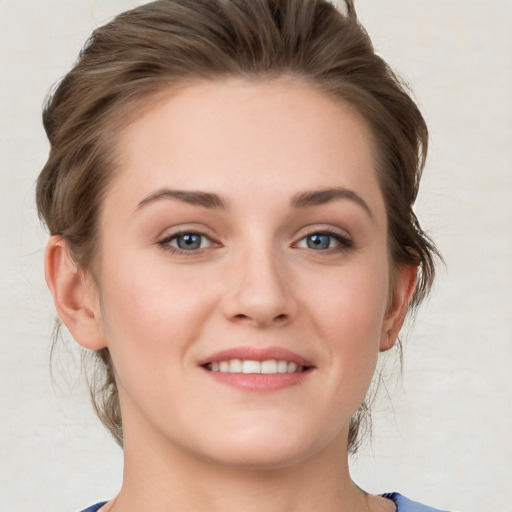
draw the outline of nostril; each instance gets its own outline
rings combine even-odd
[[[232,316],[237,321],[253,321],[258,324],[265,325],[273,322],[277,322],[282,323],[288,321],[289,315],[285,314],[280,314],[274,317],[270,316],[266,318],[259,318],[258,315],[253,315],[253,316],[241,313]]]

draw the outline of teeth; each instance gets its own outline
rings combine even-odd
[[[216,362],[208,364],[208,369],[215,372],[228,373],[259,374],[293,373],[298,373],[304,370],[304,367],[300,366],[293,362],[288,362],[284,360],[266,360],[261,362],[252,360],[248,360],[232,359],[233,360]]]
[[[296,363],[292,362],[289,362],[287,366],[287,373],[294,373],[298,371],[298,366]]]
[[[259,361],[245,360],[244,360],[242,364],[242,373],[247,374],[261,373],[261,364]]]
[[[237,359],[232,359],[234,360],[229,361],[229,368],[226,372],[233,373],[242,373],[243,368],[243,364],[241,360]]]
[[[277,364],[277,373],[287,373],[288,365],[286,361],[278,361]]]
[[[277,361],[275,360],[268,360],[266,361],[262,361],[261,364],[261,373],[264,374],[273,374],[277,373]]]

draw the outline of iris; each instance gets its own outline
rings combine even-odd
[[[307,244],[308,248],[315,249],[326,249],[330,247],[331,240],[332,236],[325,234],[314,234],[307,237]]]
[[[195,249],[199,249],[201,246],[202,236],[198,234],[183,234],[185,235],[180,235],[176,237],[176,241],[177,245],[180,249],[189,249],[187,250]]]

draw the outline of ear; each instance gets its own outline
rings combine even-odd
[[[383,324],[380,345],[380,351],[386,351],[393,347],[404,322],[409,303],[414,293],[417,275],[417,266],[413,265],[407,265],[399,268],[396,275],[388,309]]]
[[[52,294],[57,311],[60,318],[76,341],[85,348],[93,350],[104,348],[106,344],[101,325],[101,318],[98,294],[91,276],[86,274],[78,268],[71,256],[67,242],[59,236],[52,236],[47,244],[45,254],[45,275],[47,284]]]

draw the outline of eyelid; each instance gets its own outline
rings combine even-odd
[[[158,239],[157,244],[162,249],[175,254],[181,254],[189,256],[199,255],[204,251],[211,248],[217,248],[222,247],[221,243],[216,241],[210,234],[201,229],[184,227],[180,228],[173,232],[169,232]],[[320,253],[330,253],[346,251],[354,248],[355,244],[352,237],[344,231],[329,227],[322,227],[320,226],[315,228],[311,227],[301,233],[301,234],[290,247],[304,249]],[[181,249],[170,244],[171,241],[183,235],[195,235],[209,240],[208,246],[191,249]],[[324,235],[334,238],[337,242],[335,246],[322,249],[313,249],[309,247],[298,247],[298,244],[305,239],[314,235]]]
[[[321,250],[317,250],[309,248],[303,248],[312,250],[316,252],[338,252],[351,249],[355,246],[353,239],[349,234],[341,232],[330,227],[326,227],[324,228],[320,227],[315,229],[311,229],[307,232],[302,234],[293,245],[294,246],[308,237],[315,235],[324,235],[332,237],[338,242],[336,246]]]
[[[160,248],[173,254],[192,256],[200,254],[206,249],[217,246],[218,248],[221,244],[217,242],[208,234],[198,229],[190,228],[181,228],[176,231],[166,234],[158,239],[157,244]],[[209,241],[208,247],[200,247],[196,249],[181,249],[170,244],[171,241],[183,235],[194,235],[205,238]]]
[[[205,232],[197,229],[191,228],[180,228],[175,231],[166,230],[166,234],[159,236],[159,242],[167,241],[180,236],[188,234],[202,236],[209,237]]]

